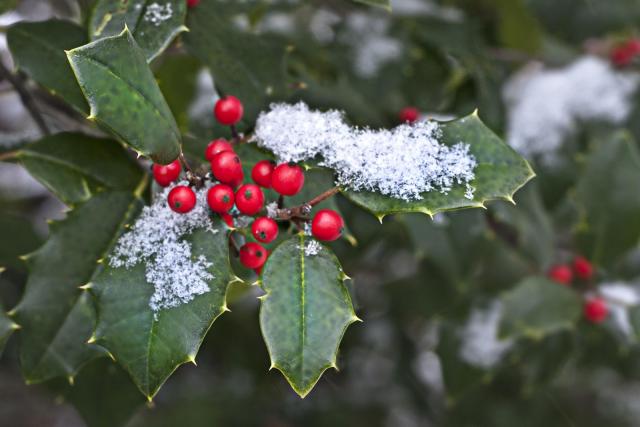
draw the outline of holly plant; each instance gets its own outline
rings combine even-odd
[[[99,0],[77,2],[73,20],[18,21],[7,28],[6,39],[16,70],[0,69],[32,117],[40,133],[0,152],[3,163],[17,163],[65,206],[64,217],[48,222],[48,235],[41,245],[17,246],[22,264],[6,266],[25,272],[26,284],[15,306],[0,314],[0,347],[13,335],[21,373],[27,384],[45,383],[82,408],[90,408],[99,389],[118,407],[110,418],[92,420],[92,409],[79,409],[92,425],[123,425],[141,397],[151,402],[182,364],[199,362],[199,351],[208,333],[214,357],[256,358],[263,370],[277,369],[287,393],[306,398],[330,367],[343,370],[331,378],[366,377],[367,352],[343,341],[356,340],[352,334],[381,334],[375,313],[393,313],[396,341],[385,346],[421,351],[418,364],[388,356],[399,378],[415,378],[406,371],[436,354],[450,405],[496,376],[527,389],[560,366],[546,355],[583,335],[570,335],[584,321],[593,330],[610,319],[613,300],[598,288],[602,278],[621,277],[635,265],[630,252],[638,242],[637,197],[610,215],[609,208],[623,203],[611,188],[640,183],[637,147],[629,134],[609,129],[575,131],[553,164],[540,158],[533,140],[562,146],[548,135],[600,117],[580,100],[561,104],[576,120],[555,124],[559,109],[517,104],[502,123],[502,105],[493,86],[522,51],[528,61],[544,43],[512,36],[520,27],[542,32],[522,2],[459,6],[467,12],[457,16],[444,6],[426,19],[403,15],[387,27],[389,1],[333,1],[324,11],[362,37],[354,41],[337,22],[323,26],[305,21],[319,6],[286,2],[200,0]],[[608,45],[606,54],[574,63],[562,56],[566,45],[540,53],[540,59],[575,64],[553,74],[559,98],[581,69],[624,78],[640,53],[636,39],[628,38]],[[499,336],[489,355],[472,350],[477,325],[493,325]],[[382,54],[398,51],[382,32],[392,32],[410,48],[393,57],[403,65],[392,69]],[[274,22],[284,13],[306,23],[283,34]],[[434,347],[424,351],[425,321],[437,323]],[[371,61],[361,60],[354,48],[376,38]],[[517,116],[520,110],[544,117],[544,132],[533,137],[535,118]],[[234,307],[256,303],[247,317]],[[261,333],[257,343],[244,328],[254,327]],[[234,325],[233,336],[224,335],[223,322]],[[503,71],[485,61],[488,54],[495,57]],[[340,51],[321,41],[332,36]],[[357,23],[369,14],[375,18],[363,27]],[[529,90],[547,96],[542,83]],[[422,112],[429,109],[453,113],[446,116]],[[538,364],[519,365],[532,354]],[[471,24],[494,13],[486,25]],[[566,90],[576,96],[588,93],[571,87]],[[525,135],[517,140],[512,123]],[[413,379],[408,388],[420,393]]]

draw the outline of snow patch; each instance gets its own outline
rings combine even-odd
[[[198,201],[195,208],[187,214],[179,214],[172,211],[167,204],[167,196],[172,187],[168,187],[158,194],[151,206],[145,207],[136,222],[127,233],[120,237],[109,261],[110,266],[116,268],[130,268],[140,263],[145,263],[146,281],[154,286],[154,292],[149,301],[149,307],[157,314],[160,310],[179,306],[210,290],[208,283],[215,277],[207,270],[213,265],[204,256],[194,257],[191,244],[183,239],[186,235],[199,229],[207,229],[215,234],[219,231],[212,228],[206,198],[207,187],[196,192]],[[186,181],[179,184],[185,185]]]
[[[628,116],[632,108],[631,97],[640,82],[640,77],[634,73],[619,72],[612,68],[608,62],[592,56],[584,56],[566,67],[559,69],[544,69],[538,64],[532,64],[511,78],[504,87],[503,96],[509,109],[507,131],[509,144],[522,154],[530,157],[538,155],[552,164],[555,152],[561,145],[565,138],[575,132],[579,123],[596,120],[616,124],[624,121]]]
[[[374,191],[392,197],[409,201],[422,199],[421,193],[435,190],[447,194],[455,184],[466,185],[466,198],[473,198],[473,187],[469,184],[474,178],[475,158],[469,151],[469,145],[462,142],[449,146],[437,142],[442,136],[438,123],[431,121],[422,121],[412,125],[404,124],[390,130],[376,130],[349,126],[345,121],[342,113],[334,110],[323,112],[311,110],[303,102],[293,105],[272,103],[270,111],[260,115],[256,123],[255,135],[259,145],[272,151],[280,162],[297,162],[322,157],[320,165],[335,169],[337,176],[337,183],[354,191]]]

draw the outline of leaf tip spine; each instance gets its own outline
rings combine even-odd
[[[67,380],[70,386],[74,386],[74,377],[71,375],[70,374],[67,378]]]
[[[195,366],[197,366],[196,360],[196,356],[193,354],[189,354],[187,358],[187,362],[191,363]]]
[[[97,340],[97,338],[95,334],[94,334],[87,340],[87,344],[92,344],[96,342]]]
[[[92,288],[93,287],[93,283],[91,282],[89,282],[84,285],[80,286],[79,285],[79,289],[86,290],[88,290]]]

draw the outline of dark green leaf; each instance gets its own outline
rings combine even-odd
[[[343,282],[345,276],[336,257],[328,248],[322,246],[317,255],[306,255],[307,245],[318,243],[301,234],[291,238],[274,249],[263,270],[262,285],[266,295],[261,297],[260,322],[262,331],[271,359],[271,366],[281,371],[294,390],[303,398],[309,393],[325,370],[331,367],[337,368],[336,361],[338,346],[347,327],[358,319],[354,312],[349,293]]]
[[[11,320],[5,313],[0,305],[0,355],[1,355],[6,343],[15,330],[18,329],[18,325]]]
[[[353,0],[356,2],[361,3],[372,6],[379,7],[386,9],[391,12],[391,5],[390,0]]]
[[[470,184],[476,188],[472,201],[465,197],[465,187],[457,184],[447,195],[437,191],[423,193],[421,200],[408,202],[371,192],[356,192],[348,190],[343,191],[346,197],[374,214],[381,220],[384,216],[393,213],[419,212],[430,215],[449,210],[484,206],[485,202],[496,199],[512,200],[514,193],[535,175],[526,161],[484,125],[475,113],[464,118],[441,124],[443,137],[441,142],[449,146],[463,141],[470,145],[470,151],[475,157],[478,163],[475,169],[475,178]]]
[[[149,61],[161,53],[179,33],[186,30],[184,23],[187,7],[185,0],[168,0],[161,2],[150,0],[97,0],[89,24],[89,32],[91,40],[96,40],[106,37],[120,34],[126,25],[130,30]]]
[[[216,318],[226,310],[225,294],[232,275],[229,263],[228,241],[224,226],[218,222],[215,226],[216,234],[202,228],[184,238],[191,243],[194,258],[203,255],[212,265],[208,270],[215,278],[209,282],[210,292],[198,296],[188,303],[154,313],[148,304],[155,288],[145,280],[145,264],[139,264],[129,269],[108,267],[94,280],[92,288],[97,298],[98,322],[95,334],[96,342],[108,350],[116,360],[131,376],[138,387],[150,400],[179,365],[189,362],[193,362],[206,333]]]
[[[96,121],[120,139],[145,155],[149,155],[155,162],[166,164],[176,159],[180,152],[181,137],[175,120],[146,62],[143,51],[139,48],[129,31],[125,30],[118,36],[105,38],[67,52],[68,58],[91,108],[90,118]]]
[[[71,22],[59,20],[50,20],[39,22],[20,22],[10,27],[7,32],[7,42],[17,67],[25,72],[34,80],[46,88],[52,93],[59,96],[80,112],[84,114],[88,114],[89,108],[66,58],[65,51],[86,44],[88,40],[84,29]]]
[[[629,307],[628,311],[630,324],[631,324],[633,333],[636,341],[640,342],[640,306]]]
[[[189,32],[185,34],[184,38],[187,49],[209,67],[217,87],[226,93],[236,96],[243,102],[245,109],[245,121],[252,124],[259,111],[266,107],[270,100],[282,95],[285,85],[285,79],[283,61],[285,54],[285,46],[273,42],[265,35],[260,36],[238,29],[234,23],[234,12],[238,12],[238,5],[233,2],[225,2],[218,0],[211,0],[200,4],[189,13],[188,20]]]
[[[82,134],[68,133],[60,133],[30,144],[19,151],[18,158],[30,173],[65,203],[72,204],[87,200],[100,189],[133,190],[140,183],[143,172],[133,159],[129,156],[121,145],[115,141],[90,137]]]
[[[12,312],[15,320],[21,327],[20,360],[23,374],[29,383],[41,382],[57,376],[74,376],[81,366],[102,352],[86,344],[94,329],[95,311],[89,293],[80,288],[88,283],[101,268],[99,262],[113,245],[119,233],[141,207],[141,201],[131,193],[117,192],[106,192],[99,194],[69,213],[64,221],[51,224],[51,235],[42,247],[28,257],[30,273],[22,300]]]
[[[144,399],[132,382],[128,374],[110,359],[103,357],[91,362],[82,369],[71,386],[66,380],[58,380],[50,384],[50,388],[59,393],[76,408],[89,427],[122,427],[144,403]]]
[[[197,93],[197,84],[198,74],[202,67],[199,61],[192,57],[187,55],[180,55],[170,56],[166,55],[155,73],[159,86],[176,120],[181,131],[185,134],[189,129],[189,108]]]
[[[24,264],[19,259],[19,257],[35,250],[42,244],[42,238],[36,231],[31,219],[23,215],[19,216],[5,212],[0,212],[0,234],[5,242],[11,242],[11,244],[0,245],[0,270],[4,267],[11,267],[17,269],[24,269]]]
[[[580,316],[582,306],[580,296],[576,291],[542,277],[531,277],[522,281],[514,288],[504,294],[502,298],[503,310],[500,327],[500,337],[513,337],[524,336],[536,339],[542,338],[546,335],[563,329],[572,328],[576,323]]]
[[[577,185],[575,195],[582,219],[578,229],[582,250],[594,262],[610,265],[622,254],[637,245],[640,234],[640,192],[636,191],[640,186],[640,155],[634,142],[627,133],[617,133],[609,138],[599,138],[597,144],[587,158],[585,170]]]

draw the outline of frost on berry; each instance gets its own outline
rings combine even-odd
[[[342,113],[334,110],[323,112],[311,110],[303,102],[294,105],[282,104],[273,104],[270,111],[261,114],[257,121],[255,134],[259,145],[272,151],[280,162],[297,162],[321,156],[320,165],[335,169],[337,178],[337,184],[355,191],[374,191],[392,197],[409,201],[422,199],[421,193],[434,190],[447,194],[455,184],[464,184],[467,189],[465,196],[472,199],[474,190],[469,183],[474,179],[475,158],[469,151],[469,145],[461,142],[450,147],[438,142],[442,135],[438,123],[430,121],[419,122],[412,125],[401,125],[390,130],[376,130],[349,126],[345,121]]]
[[[538,66],[529,67],[519,73],[506,84],[503,95],[509,108],[507,135],[509,144],[522,154],[529,157],[540,155],[542,160],[550,164],[554,163],[555,153],[566,137],[574,133],[579,122],[596,121],[619,123],[627,118],[632,108],[631,97],[640,82],[638,74],[618,72],[606,61],[590,56],[584,56],[563,69],[545,70]]]
[[[174,213],[167,205],[166,200],[170,187],[157,194],[153,204],[144,208],[140,216],[128,232],[121,236],[109,260],[110,266],[116,268],[130,268],[139,263],[145,263],[146,281],[154,286],[154,292],[149,302],[149,307],[156,313],[161,310],[181,305],[210,290],[207,283],[215,277],[207,270],[213,265],[204,256],[194,257],[191,244],[183,239],[187,235],[199,229],[207,229],[215,234],[219,231],[212,228],[206,198],[207,187],[197,191],[197,203],[194,209],[187,214]]]

